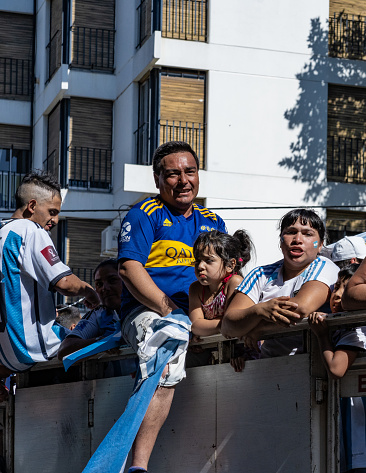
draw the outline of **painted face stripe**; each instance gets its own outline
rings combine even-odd
[[[22,242],[21,237],[10,230],[3,247],[2,270],[4,277],[4,283],[6,280],[5,291],[5,297],[7,309],[7,327],[9,338],[15,355],[20,363],[33,364],[33,360],[29,355],[26,349],[26,342],[23,323],[21,296],[21,290],[20,271],[18,265],[18,259]]]

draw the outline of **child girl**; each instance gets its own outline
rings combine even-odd
[[[235,289],[243,279],[239,272],[249,262],[253,246],[250,238],[244,230],[237,230],[233,236],[215,230],[210,232],[201,233],[194,244],[193,251],[195,262],[195,273],[198,280],[191,284],[189,291],[189,316],[192,322],[192,334],[199,336],[207,336],[220,333],[220,328],[222,317],[232,298]],[[238,371],[242,370],[238,365]],[[231,363],[236,368],[235,363]]]
[[[330,377],[337,379],[342,378],[355,360],[359,350],[365,351],[366,327],[337,330],[331,338],[326,320],[326,314],[314,312],[307,317],[310,327],[316,336],[319,344],[324,364]],[[341,398],[341,422],[342,426],[341,445],[341,472],[354,473],[366,473],[366,456],[365,423],[360,420],[365,418],[365,398],[353,397],[351,398]],[[353,264],[340,271],[330,299],[330,305],[332,313],[343,311],[341,300],[343,293],[348,282],[358,267],[358,264]]]

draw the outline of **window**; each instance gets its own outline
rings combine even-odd
[[[138,128],[135,132],[136,141],[137,159],[138,164],[151,164],[152,155],[156,147],[167,141],[187,141],[196,152],[200,160],[200,168],[204,169],[205,163],[205,73],[194,71],[183,71],[171,69],[164,69],[160,70],[154,69],[146,79],[139,84],[139,117]]]
[[[327,174],[328,180],[333,181],[359,183],[366,183],[366,177],[366,89],[359,87],[338,86],[330,84],[328,88],[328,133],[327,156]]]

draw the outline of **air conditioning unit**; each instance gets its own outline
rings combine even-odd
[[[101,232],[101,257],[109,257],[116,258],[118,253],[118,237],[120,229],[114,226],[110,226]]]

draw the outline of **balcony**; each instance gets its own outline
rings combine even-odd
[[[73,67],[113,73],[114,69],[114,54],[115,30],[108,29],[94,28],[79,26],[71,26],[72,36],[72,56],[70,67]]]
[[[0,96],[14,97],[18,99],[29,99],[31,94],[31,88],[32,66],[31,61],[26,59],[20,59],[0,57]]]
[[[198,156],[200,163],[200,169],[205,168],[205,125],[200,123],[186,122],[171,120],[159,120],[159,145],[169,141],[185,141],[189,143]],[[135,138],[137,158],[137,163],[143,165],[151,165],[152,163],[150,148],[150,132],[149,123],[143,123],[135,132]]]
[[[203,42],[207,41],[207,0],[163,0],[162,15],[162,26],[161,24],[162,37],[177,39]]]
[[[94,282],[93,273],[94,269],[74,267],[70,266],[71,271],[81,280],[86,282],[94,288]],[[73,304],[81,310],[85,310],[85,306],[81,302],[77,303],[81,298],[76,296],[75,297],[69,296],[60,296],[58,303]]]
[[[188,142],[199,158],[200,164],[200,169],[204,169],[205,163],[204,159],[205,153],[205,125],[200,123],[186,122],[177,121],[159,120],[160,130],[160,144],[170,141],[184,141]]]
[[[60,183],[59,158],[58,154],[55,149],[52,153],[51,152],[43,162],[43,169],[52,173],[58,180]]]
[[[111,162],[112,150],[108,149],[102,149],[82,147],[69,147],[69,174],[68,183],[69,187],[73,187],[86,189],[101,190],[110,190],[112,182],[112,164]]]
[[[59,29],[53,36],[48,44],[46,48],[48,51],[48,80],[50,80],[57,70],[60,68],[61,64],[62,42],[62,37],[61,32]]]
[[[15,194],[16,190],[19,186],[25,174],[26,173],[21,173],[6,171],[0,171],[0,208],[8,210],[14,210],[16,206],[15,201]]]
[[[152,26],[151,17],[152,14],[151,9],[151,0],[142,0],[137,9],[137,23],[138,21],[137,30],[137,44],[136,48],[139,48],[151,34],[151,24]]]
[[[341,13],[339,14],[334,14],[334,16],[329,18],[329,56],[334,57],[358,60],[366,60],[366,17],[350,15],[346,13]]]
[[[347,182],[351,183],[366,184],[366,158],[365,154],[366,146],[366,139],[338,136],[328,136],[328,153],[327,176],[329,181]]]

